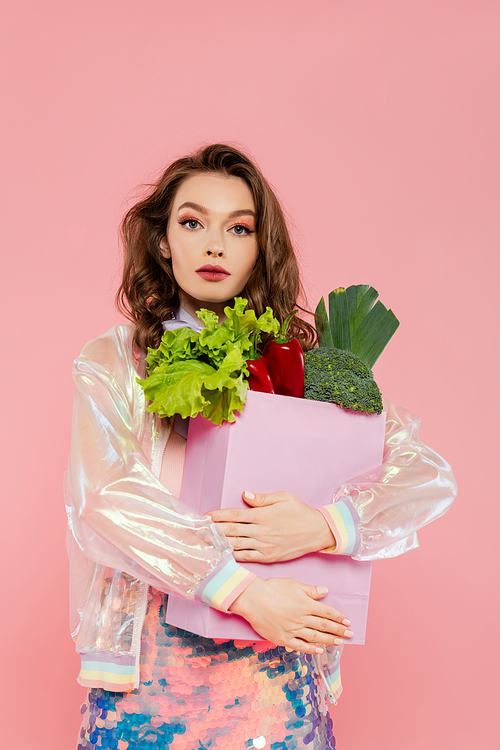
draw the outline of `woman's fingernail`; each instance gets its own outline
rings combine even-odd
[[[350,620],[346,618],[342,621],[342,623],[343,625],[348,626],[351,624]]]
[[[344,637],[349,637],[353,636],[353,632],[350,630],[346,629],[344,632]]]
[[[255,497],[254,493],[246,491],[244,493],[244,497],[247,499],[251,500],[255,499]]]
[[[321,654],[324,653],[324,649],[319,647],[318,646],[315,650],[315,651],[317,654]]]
[[[343,643],[343,639],[341,638],[335,638],[334,640],[334,644],[337,645],[342,645]]]
[[[328,593],[328,588],[324,587],[317,587],[318,594],[320,594],[320,595]]]

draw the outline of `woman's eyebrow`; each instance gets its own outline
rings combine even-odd
[[[198,211],[204,215],[208,215],[209,211],[204,207],[200,205],[193,202],[185,202],[179,206],[178,211],[185,207],[189,207],[194,209]],[[228,214],[229,218],[233,218],[238,216],[247,215],[252,215],[255,219],[256,215],[252,209],[238,209]]]

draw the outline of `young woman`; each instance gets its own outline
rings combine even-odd
[[[179,419],[161,420],[149,413],[136,377],[145,377],[144,355],[148,347],[157,347],[165,329],[186,326],[201,330],[196,311],[203,307],[216,311],[220,321],[235,296],[244,296],[259,315],[269,304],[280,322],[296,307],[301,294],[298,268],[282,211],[268,183],[247,156],[228,145],[214,144],[170,165],[147,196],[127,213],[121,226],[126,259],[118,298],[132,325],[119,325],[89,343],[73,366],[76,389],[71,449],[66,485],[72,593],[72,633],[82,660],[79,682],[89,688],[77,750],[101,747],[123,750],[180,750],[266,748],[335,748],[335,740],[324,694],[336,699],[341,691],[338,663],[343,642],[351,636],[348,615],[320,602],[326,591],[288,579],[259,579],[238,563],[250,560],[270,562],[324,549],[365,561],[400,554],[417,546],[416,530],[446,511],[455,494],[454,477],[448,464],[418,440],[418,419],[388,401],[384,464],[374,475],[359,477],[339,488],[320,513],[286,492],[257,497],[246,487],[247,511],[217,511],[202,517],[179,501],[185,447],[184,426]],[[258,642],[212,641],[170,626],[165,619],[165,601],[169,592],[245,617],[263,638]],[[315,345],[314,328],[295,315],[294,332],[306,349]]]

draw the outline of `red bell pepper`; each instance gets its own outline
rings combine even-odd
[[[267,369],[274,385],[274,389],[277,394],[301,398],[304,398],[304,354],[299,341],[295,338],[287,338],[287,332],[291,319],[299,311],[295,310],[285,319],[277,338],[265,347],[264,356],[267,362]]]
[[[268,372],[266,359],[258,353],[257,348],[260,335],[256,330],[253,341],[253,348],[246,363],[249,371],[248,381],[250,390],[274,394],[275,393],[271,378]]]

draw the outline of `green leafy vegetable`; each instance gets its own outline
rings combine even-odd
[[[244,408],[248,383],[247,353],[251,351],[254,331],[277,334],[279,325],[270,307],[258,318],[253,310],[245,310],[247,299],[235,298],[233,307],[223,309],[227,319],[219,325],[217,315],[210,310],[202,309],[196,313],[205,326],[199,333],[187,328],[166,331],[157,350],[149,349],[147,358],[148,376],[145,380],[137,379],[150,403],[147,409],[163,418],[179,414],[183,417],[193,417],[200,413],[206,418],[219,425],[224,421],[235,422],[234,412]]]
[[[316,317],[320,319],[322,326],[321,335],[319,339],[319,347],[333,347],[332,335],[327,312],[324,298],[322,297],[317,306],[315,313]]]
[[[332,291],[329,295],[329,309],[333,346],[339,349],[351,350],[351,335],[349,306],[346,291],[343,287],[340,287]],[[334,320],[334,325],[331,324]]]
[[[323,332],[319,340],[319,347],[333,347],[353,352],[357,356],[371,369],[399,326],[399,322],[393,312],[377,301],[378,293],[374,288],[367,285],[356,285],[345,289],[340,287],[329,294],[329,318],[323,297],[317,306],[316,313],[323,325]]]

